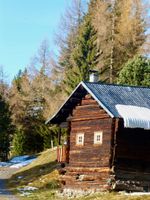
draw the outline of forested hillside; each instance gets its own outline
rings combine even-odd
[[[45,121],[52,115],[81,80],[88,81],[89,71],[93,69],[99,71],[99,80],[102,82],[135,85],[150,86],[150,61],[149,57],[150,53],[149,21],[150,21],[148,12],[149,6],[145,0],[92,0],[88,1],[82,0],[72,0],[64,15],[60,21],[55,39],[57,46],[56,52],[52,52],[47,40],[44,39],[38,50],[35,49],[36,54],[31,61],[28,66],[24,66],[24,71],[19,71],[14,78],[11,84],[7,86],[2,71],[0,79],[0,94],[1,92],[0,103],[1,107],[0,112],[0,130],[1,134],[0,138],[1,160],[7,160],[9,150],[11,150],[11,154],[16,155],[39,152],[43,150],[59,143],[58,138],[60,134],[66,135],[66,130],[45,124]]]

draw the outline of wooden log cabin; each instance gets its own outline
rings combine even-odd
[[[47,122],[48,123],[61,125],[62,123],[67,122],[69,137],[69,159],[66,164],[65,171],[62,182],[65,188],[88,190],[109,190],[113,189],[117,190],[138,191],[150,191],[150,88],[142,87],[126,86],[106,84],[85,82],[81,82],[54,116],[50,118]]]

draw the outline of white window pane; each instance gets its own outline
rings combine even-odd
[[[84,133],[77,133],[76,138],[76,145],[84,145]]]
[[[101,131],[97,131],[99,132],[94,132],[94,144],[102,144],[102,141],[103,137],[102,139],[103,135],[103,132]]]

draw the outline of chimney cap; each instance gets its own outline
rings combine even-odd
[[[89,73],[98,73],[98,71],[96,70],[89,70]]]
[[[97,70],[89,70],[89,75],[90,73],[89,78],[89,82],[98,82],[98,78],[99,74]]]

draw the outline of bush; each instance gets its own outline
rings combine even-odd
[[[30,131],[28,130],[19,129],[18,131],[17,129],[13,137],[13,139],[12,146],[13,144],[12,154],[15,155],[22,155],[35,153],[39,152],[43,150],[43,137],[41,137],[38,133],[31,129]]]
[[[27,129],[20,129],[16,130],[15,135],[14,133],[13,139],[12,146],[13,144],[12,154],[15,155],[20,155],[31,154],[40,152],[44,150],[53,147],[50,145],[52,145],[51,141],[53,141],[53,145],[55,146],[59,144],[63,144],[66,139],[67,135],[67,131],[66,129],[57,127],[58,126],[49,127],[44,124],[37,124],[39,125],[31,126]],[[61,137],[58,136],[62,135],[61,136]]]
[[[146,58],[147,57],[137,56],[139,57],[135,57],[127,62],[123,67],[124,68],[120,71],[118,81],[119,84],[131,85],[140,86],[146,86],[150,87],[150,59]]]
[[[26,138],[23,130],[19,129],[21,130],[16,130],[15,134],[14,134],[13,139],[12,146],[13,144],[12,154],[15,155],[21,155],[25,154],[26,144]]]

